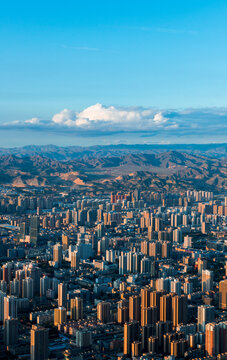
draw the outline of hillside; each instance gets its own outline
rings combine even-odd
[[[82,153],[75,159],[53,159],[47,156],[41,155],[16,155],[12,154],[4,155],[0,155],[0,184],[3,185],[17,187],[36,187],[40,186],[49,187],[55,187],[86,188],[88,189],[108,191],[119,189],[132,189],[136,187],[155,190],[164,189],[173,191],[183,189],[193,188],[219,191],[227,189],[227,162],[225,157],[219,158],[213,158],[202,155],[173,151],[157,153],[149,153],[145,152],[129,153],[118,155],[112,155],[108,150],[103,156],[92,154]]]

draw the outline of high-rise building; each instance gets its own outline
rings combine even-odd
[[[154,226],[148,226],[148,239],[151,241],[153,238],[154,230]],[[151,220],[151,221],[153,225],[153,217]]]
[[[123,324],[126,322],[128,322],[129,318],[129,308],[127,306],[119,307],[118,305],[118,309],[117,318],[118,323]]]
[[[193,283],[187,280],[186,280],[184,284],[184,294],[188,295],[193,293]]]
[[[70,224],[72,221],[72,212],[69,208],[66,213],[66,224]]]
[[[34,263],[31,263],[27,266],[25,266],[25,278],[29,278],[33,279],[33,288],[35,296],[40,294],[40,285],[41,269],[33,264]]]
[[[179,280],[173,279],[175,280],[171,281],[171,292],[176,294],[180,296],[181,294],[181,282]]]
[[[89,347],[92,343],[92,335],[90,331],[84,330],[77,330],[76,333],[76,343],[77,347],[81,348],[85,348]]]
[[[62,247],[64,251],[68,249],[69,245],[69,239],[68,235],[64,234],[62,234]]]
[[[183,219],[182,217],[183,222],[183,226],[188,226],[189,222],[189,218],[187,214],[183,214]]]
[[[61,266],[62,262],[62,245],[59,243],[58,243],[54,245],[53,250],[53,261],[59,266]]]
[[[4,292],[5,294],[7,291],[7,282],[5,280],[1,280],[0,283],[0,291]]]
[[[146,288],[142,288],[141,291],[141,306],[142,308],[146,308],[150,306],[150,289]]]
[[[32,278],[28,277],[28,278],[22,280],[22,297],[25,298],[32,299],[34,295],[34,282]]]
[[[182,215],[180,214],[172,214],[171,217],[171,226],[176,228],[182,224]]]
[[[39,220],[38,216],[32,216],[30,222],[30,242],[34,244],[36,247],[39,237]]]
[[[139,323],[135,321],[133,322],[129,322],[124,324],[124,350],[123,348],[124,355],[131,355],[132,346],[132,342],[138,339],[139,331]]]
[[[106,261],[111,263],[115,263],[116,255],[116,251],[112,249],[108,250],[107,249],[105,255],[106,257]]]
[[[29,234],[29,230],[28,225],[26,222],[22,222],[20,225],[19,239],[25,240],[26,236]]]
[[[128,252],[126,256],[127,258],[127,266],[126,273],[132,273],[133,271],[133,252],[131,251],[129,252]],[[119,260],[120,262],[120,259]]]
[[[213,289],[213,272],[208,270],[202,270],[202,290],[203,292],[212,291]]]
[[[156,275],[155,274],[155,268],[154,263],[151,259],[147,258],[143,258],[141,261],[141,265],[140,272],[143,274],[150,274],[152,276]]]
[[[169,292],[171,288],[171,279],[169,278],[160,278],[156,279],[156,290],[160,291],[164,291],[162,290]]]
[[[188,344],[186,339],[180,339],[178,340],[174,340],[170,342],[170,352],[171,356],[173,356],[177,358],[179,357],[182,358],[184,357],[184,354],[187,348],[187,344]]]
[[[184,248],[188,248],[192,247],[192,237],[188,237],[190,236],[188,235],[184,237],[184,242],[183,246]]]
[[[19,297],[20,295],[20,284],[19,279],[18,281],[15,277],[13,281],[10,281],[10,295],[13,295]]]
[[[203,332],[205,332],[205,327],[207,323],[210,323],[214,321],[215,315],[215,308],[214,306],[206,305],[202,305],[198,307],[198,316],[197,323],[198,331]]]
[[[204,221],[201,223],[201,230],[202,234],[207,234],[209,232],[210,224]]]
[[[167,258],[167,259],[171,257],[172,249],[171,243],[166,241],[165,240],[162,244],[162,258]]]
[[[154,336],[152,336],[148,338],[148,352],[152,354],[154,354],[158,353],[158,337]]]
[[[141,251],[144,255],[148,255],[149,251],[149,242],[145,240],[141,242]]]
[[[227,352],[227,322],[225,321],[226,322],[214,323],[210,323],[206,324],[205,331],[205,345],[206,355],[210,356],[214,355],[223,354]]]
[[[97,308],[97,319],[102,322],[105,323],[111,322],[110,321],[111,317],[110,310],[110,303],[106,302],[103,301],[103,302],[98,303]]]
[[[5,320],[4,327],[4,340],[5,346],[9,346],[14,345],[18,342],[18,320],[10,317],[9,318]]]
[[[120,256],[119,257],[119,274],[122,275],[126,274],[127,272],[127,255],[122,255]]]
[[[67,284],[65,283],[61,283],[59,284],[58,285],[58,306],[61,307],[65,307],[66,309],[67,305]]]
[[[14,318],[15,319],[17,318],[18,300],[16,297],[12,296],[8,296],[4,297],[4,321],[10,317]]]
[[[64,307],[60,307],[56,309],[54,309],[54,325],[57,326],[59,324],[65,323],[67,318],[67,316],[66,309]]]
[[[152,322],[152,308],[150,307],[143,308],[142,306],[141,311],[141,326],[146,326],[151,324]]]
[[[47,360],[48,358],[48,340],[49,330],[40,326],[34,325],[33,324],[31,331],[31,337],[30,348],[31,360]]]
[[[186,324],[187,320],[187,297],[186,295],[182,295],[180,296],[173,296],[172,299],[172,316],[173,326],[175,327],[180,324]]]
[[[9,283],[11,279],[12,268],[12,264],[10,263],[6,263],[8,264],[4,264],[2,267],[2,280],[7,281],[5,282]]]
[[[76,320],[84,319],[83,318],[83,299],[76,297],[75,299],[71,299],[70,304],[71,315],[71,319]]]
[[[132,342],[131,352],[132,358],[140,356],[142,351],[142,343],[139,341],[137,340]]]
[[[163,222],[161,218],[157,217],[155,217],[155,231],[158,232],[162,230],[163,226]]]
[[[154,329],[153,325],[145,325],[147,326],[142,326],[141,330],[142,336],[142,351],[144,352],[148,352],[148,339],[153,333],[153,329]]]
[[[158,320],[158,309],[155,305],[154,307],[150,307],[144,308],[141,307],[141,326],[143,327],[148,325],[155,324]]]
[[[160,320],[166,322],[164,321],[172,320],[172,298],[171,294],[167,294],[160,297]]]
[[[173,242],[177,244],[183,243],[182,242],[182,231],[178,229],[174,229],[176,230],[173,230]]]
[[[202,275],[202,271],[207,269],[207,261],[206,259],[198,258],[197,262],[198,268],[198,274],[201,275]]]
[[[2,322],[4,319],[4,299],[6,295],[3,291],[0,291],[0,321]]]
[[[43,297],[41,296],[46,296],[46,292],[50,287],[50,278],[47,276],[43,276],[40,280],[40,296]]]
[[[172,332],[172,321],[169,321],[169,320],[165,322],[161,321],[158,321],[156,324],[156,330],[155,332],[158,339],[159,348],[164,348],[164,335]],[[164,353],[166,353],[170,352],[170,349],[164,349]],[[170,334],[171,336],[173,335],[171,334]]]
[[[77,269],[79,268],[79,255],[78,251],[73,251],[71,254],[71,268],[76,270]]]
[[[133,295],[135,296],[129,296],[129,321],[134,321],[134,320],[139,322],[140,321],[141,313],[141,300],[140,296]]]
[[[160,316],[160,299],[163,294],[162,292],[156,291],[152,291],[150,294],[150,306],[157,306],[158,314],[158,320]]]
[[[19,282],[19,296],[22,296],[22,281],[25,277],[25,271],[23,270],[17,270],[15,273],[15,277]]]
[[[97,237],[100,238],[104,236],[105,234],[105,230],[104,223],[102,222],[98,224],[97,225]]]
[[[93,253],[92,244],[90,243],[81,243],[77,245],[76,246],[76,251],[78,251],[79,257],[81,259],[87,259],[93,255]]]
[[[158,241],[154,242],[150,242],[149,245],[149,256],[153,257],[154,259],[161,258],[162,256],[162,243]]]
[[[220,281],[219,284],[219,308],[224,309],[226,310],[227,308],[227,279]]]

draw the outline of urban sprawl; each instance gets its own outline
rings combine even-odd
[[[180,193],[162,193],[137,190],[129,192],[86,194],[78,191],[51,193],[35,189],[18,189],[0,188],[0,359],[30,359],[34,360],[57,359],[74,359],[78,360],[101,359],[121,360],[126,359],[227,359],[227,198],[225,194],[194,190]]]

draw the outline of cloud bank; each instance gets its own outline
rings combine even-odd
[[[106,106],[98,103],[88,107],[79,112],[74,110],[64,109],[58,113],[54,114],[50,120],[44,120],[34,117],[23,122],[16,121],[9,123],[2,123],[1,128],[27,128],[37,130],[53,131],[56,133],[68,133],[77,135],[98,136],[109,135],[119,133],[135,133],[142,137],[156,136],[165,137],[181,137],[206,136],[213,137],[216,142],[218,137],[227,134],[227,108],[214,108],[192,109],[177,110],[136,107],[126,107]]]
[[[148,136],[158,134],[177,134],[180,136],[185,136],[213,134],[214,136],[227,131],[227,108],[219,109],[213,108],[177,110],[160,110],[152,108],[148,109],[142,108],[126,108],[111,106],[104,106],[100,104],[96,104],[86,108],[80,112],[65,109],[53,116],[52,123],[60,127],[70,128],[72,130],[92,132],[98,135],[102,133],[123,132],[138,132]]]
[[[59,113],[54,115],[52,119],[53,123],[73,128],[93,130],[121,130],[128,131],[152,129],[161,126],[169,120],[163,113],[151,109],[133,108],[117,108],[113,106],[104,106],[100,104],[96,104],[86,108],[82,112],[77,112],[66,109],[63,110]],[[171,125],[174,122],[170,121]]]

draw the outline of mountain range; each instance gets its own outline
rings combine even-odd
[[[179,191],[188,189],[211,190],[217,192],[227,190],[227,144],[209,144],[207,145],[119,145],[84,147],[60,147],[52,145],[44,146],[31,146],[7,149],[0,148],[0,185],[25,188],[25,187],[72,188],[89,191],[108,191],[133,189],[137,187],[142,189],[153,190]]]
[[[118,156],[128,154],[136,154],[141,153],[156,154],[164,152],[174,151],[188,153],[196,155],[203,155],[211,157],[216,157],[218,158],[227,157],[227,143],[222,144],[220,143],[215,143],[211,144],[152,144],[150,145],[146,144],[124,145],[126,144],[99,146],[100,145],[86,147],[76,146],[64,146],[64,147],[53,145],[49,145],[37,146],[33,145],[21,147],[9,148],[0,148],[0,155],[15,155],[20,157],[41,155],[56,160],[70,160],[78,158],[83,158],[85,155],[89,157]]]

